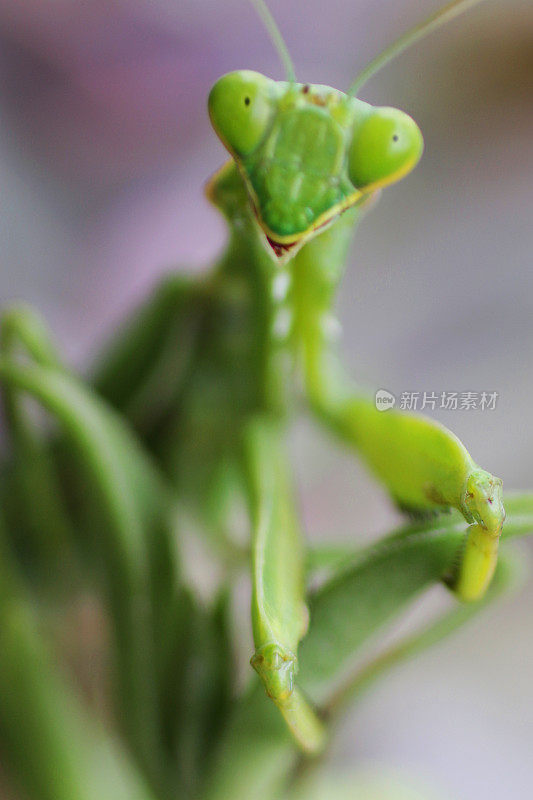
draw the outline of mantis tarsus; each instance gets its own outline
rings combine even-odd
[[[404,36],[366,67],[347,94],[326,86],[297,83],[288,53],[263,3],[256,2],[287,67],[287,80],[279,83],[253,71],[232,72],[216,81],[209,98],[209,114],[215,130],[232,158],[209,182],[206,195],[227,219],[230,243],[210,274],[199,280],[171,276],[126,328],[122,340],[108,354],[94,376],[94,386],[103,397],[125,415],[166,468],[182,501],[225,539],[231,541],[231,508],[236,497],[245,503],[251,520],[254,654],[251,661],[302,750],[315,753],[323,746],[324,732],[321,719],[297,683],[299,641],[305,636],[308,618],[304,595],[304,545],[284,450],[285,433],[298,405],[304,403],[333,433],[359,453],[399,506],[421,515],[455,508],[469,524],[456,568],[441,576],[461,600],[476,600],[484,595],[495,569],[504,513],[500,480],[476,465],[461,442],[447,429],[429,419],[392,410],[383,413],[343,375],[335,353],[334,303],[353,229],[381,190],[408,175],[422,155],[422,136],[415,122],[401,110],[374,107],[354,96],[364,82],[408,45],[477,0],[457,0]],[[39,362],[50,358],[37,330],[23,323],[4,327],[4,353],[21,339]],[[14,398],[13,384],[24,389],[22,377],[5,368],[9,402]],[[17,410],[13,410],[13,428],[20,427]]]

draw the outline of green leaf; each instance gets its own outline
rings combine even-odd
[[[197,797],[199,787],[205,778],[205,766],[231,712],[234,687],[234,667],[229,625],[229,595],[224,591],[211,609],[205,609],[196,604],[192,610],[189,622],[189,635],[181,654],[180,679],[175,691],[176,697],[174,721],[174,755],[177,755],[176,766],[188,794]]]
[[[110,609],[112,613],[118,694],[122,723],[133,748],[150,773],[154,775],[160,771],[158,744],[159,727],[157,695],[157,679],[162,641],[166,633],[161,627],[162,612],[175,596],[178,573],[171,534],[169,495],[158,473],[122,420],[75,378],[57,369],[40,365],[19,365],[4,359],[0,364],[0,379],[9,386],[28,393],[40,402],[57,420],[74,455],[71,464],[77,464],[81,473],[93,488],[103,521],[96,543],[104,570]]]
[[[418,630],[397,642],[361,667],[334,691],[324,707],[324,713],[330,722],[351,703],[359,699],[379,680],[394,668],[441,641],[469,622],[486,606],[493,602],[506,591],[520,583],[518,578],[522,576],[521,565],[508,557],[500,559],[492,582],[485,596],[476,602],[456,604],[449,610]]]
[[[451,514],[447,518],[416,526],[408,526],[375,544],[347,555],[346,564],[310,598],[310,628],[307,636],[300,645],[300,682],[315,700],[321,703],[331,690],[332,682],[338,678],[361,647],[382,628],[400,614],[422,592],[452,571],[465,535],[465,524],[458,514]],[[508,516],[503,533],[504,539],[533,532],[533,497],[511,495],[507,501]]]
[[[34,582],[43,585],[50,582],[50,575],[54,573],[55,589],[57,593],[57,572],[65,574],[71,566],[70,549],[72,538],[72,529],[68,520],[54,460],[20,394],[14,387],[4,386],[3,405],[8,445],[12,454],[11,460],[2,465],[1,502],[7,524],[16,534],[19,551],[32,566]],[[61,362],[43,320],[29,308],[22,305],[16,305],[3,312],[0,322],[0,354],[16,360],[22,355],[46,366],[61,369]]]
[[[105,797],[115,800],[156,800],[144,780],[117,741],[93,722],[57,669],[38,630],[33,611],[12,564],[4,541],[0,543],[0,646],[1,658],[0,681],[0,737],[4,759],[19,784],[29,796],[45,800],[101,800]]]
[[[360,647],[383,626],[406,608],[407,604],[441,577],[453,562],[462,540],[461,532],[446,530],[427,532],[389,540],[386,547],[383,543],[364,558],[360,558],[355,567],[334,578],[322,586],[310,602],[310,630],[300,647],[300,682],[315,700],[322,701],[330,689],[331,681],[337,678]]]
[[[98,393],[123,414],[143,436],[149,436],[161,418],[176,398],[186,376],[190,360],[193,353],[205,293],[203,284],[196,277],[173,274],[164,279],[145,303],[130,316],[99,361],[92,381]]]

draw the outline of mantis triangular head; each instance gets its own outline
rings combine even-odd
[[[308,238],[336,218],[339,214],[379,189],[400,179],[416,165],[422,153],[423,141],[418,126],[406,113],[393,108],[377,108],[329,87],[274,81],[256,72],[238,71],[224,76],[214,85],[209,98],[209,112],[215,130],[235,160],[244,178],[260,225],[269,239],[278,245],[289,246]]]
[[[286,46],[263,0],[252,0],[265,24],[284,65],[288,81],[276,82],[259,73],[246,70],[228,73],[216,82],[209,96],[209,113],[215,131],[234,159],[244,179],[258,222],[275,250],[286,250],[302,244],[335,220],[343,211],[366,200],[378,190],[394,183],[407,175],[419,161],[423,148],[422,135],[417,125],[407,113],[393,108],[372,106],[355,97],[355,93],[374,74],[416,41],[479,0],[455,0],[398,39],[362,70],[347,94],[327,86],[296,83],[293,65]]]

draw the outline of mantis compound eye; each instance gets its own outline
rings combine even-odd
[[[353,138],[348,151],[348,174],[355,187],[361,189],[376,189],[396,182],[409,173],[417,164],[421,156],[423,148],[422,134],[413,119],[403,112],[393,108],[376,108],[355,127]]]
[[[209,114],[215,131],[224,144],[232,153],[243,157],[251,154],[261,142],[268,128],[274,111],[273,92],[274,82],[259,73],[251,71],[237,71],[229,73],[218,80],[211,90],[208,101]]]

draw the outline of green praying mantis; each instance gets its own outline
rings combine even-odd
[[[374,107],[355,96],[367,80],[405,48],[434,28],[473,5],[477,0],[456,0],[399,39],[364,69],[346,94],[327,86],[297,83],[288,52],[264,3],[255,2],[286,66],[286,80],[279,83],[253,71],[232,72],[219,79],[210,92],[208,107],[213,128],[232,158],[207,185],[207,196],[228,222],[229,242],[210,274],[197,279],[172,274],[127,324],[122,335],[101,361],[92,382],[99,395],[124,416],[161,463],[182,506],[231,547],[235,507],[246,508],[251,531],[252,617],[254,652],[251,663],[302,751],[318,753],[326,742],[323,722],[312,701],[298,684],[299,648],[310,622],[305,600],[305,543],[296,505],[285,439],[294,414],[304,406],[339,439],[359,454],[399,507],[420,516],[456,508],[467,523],[455,563],[441,577],[462,602],[482,599],[495,571],[505,515],[501,481],[477,465],[457,436],[431,419],[394,410],[383,412],[345,376],[336,354],[334,305],[353,231],[382,190],[409,174],[422,156],[423,140],[417,124],[401,110]],[[57,364],[57,357],[34,322],[15,314],[4,327],[3,351],[20,342],[40,363]],[[22,440],[25,432],[14,403],[15,389],[31,391],[17,372],[6,368],[1,376],[8,388],[7,403],[12,424]]]
[[[484,594],[494,572],[505,513],[500,480],[479,467],[455,435],[430,420],[393,411],[382,413],[343,377],[331,338],[332,308],[352,230],[365,209],[379,191],[406,176],[420,160],[424,143],[418,126],[406,113],[392,108],[375,108],[354,96],[364,82],[394,54],[447,14],[462,10],[466,4],[454,2],[438,17],[419,27],[371,64],[345,94],[328,87],[297,83],[285,47],[281,46],[289,79],[281,84],[251,71],[232,72],[218,80],[209,96],[209,113],[215,131],[233,158],[210,182],[207,196],[227,216],[231,239],[219,270],[260,285],[262,320],[261,349],[265,391],[258,408],[243,425],[253,537],[253,586],[252,619],[256,651],[251,662],[302,748],[312,752],[320,749],[323,736],[322,725],[296,684],[298,642],[305,636],[307,621],[303,589],[301,535],[288,478],[282,442],[284,419],[291,404],[286,379],[273,394],[274,377],[282,365],[298,382],[306,402],[320,420],[361,455],[400,506],[419,512],[457,508],[470,525],[456,574],[448,577],[450,585],[461,600],[477,600]],[[272,26],[267,10],[260,4],[264,19]]]

